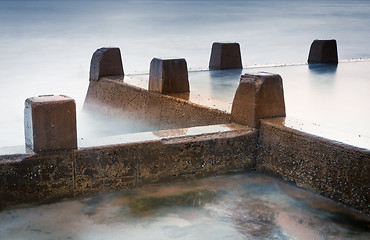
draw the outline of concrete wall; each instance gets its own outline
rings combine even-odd
[[[74,177],[73,170],[74,166],[73,163],[74,151],[61,151],[56,153],[28,154],[24,154],[11,157],[11,159],[7,156],[0,156],[0,208],[9,205],[13,205],[18,203],[35,202],[49,200],[57,200],[61,198],[73,196],[73,183]]]
[[[259,134],[259,146],[256,165],[258,171],[264,172],[280,176],[290,181],[294,182],[299,186],[313,191],[349,206],[353,207],[369,214],[370,184],[370,151],[358,148],[322,138],[292,129],[284,126],[284,118],[278,118],[276,119],[268,119],[262,120]]]
[[[154,126],[154,130],[160,130],[164,129],[211,125],[231,122],[231,117],[229,113],[199,105],[186,100],[150,91],[124,83],[123,78],[117,77],[103,77],[96,81],[91,81],[88,90],[85,101],[84,109],[98,111],[107,115],[124,117],[125,119],[134,121],[138,124],[149,125]]]
[[[257,139],[257,130],[231,123],[229,130],[204,134],[160,137],[156,140],[144,141],[134,143],[100,146],[69,151],[62,151],[51,154],[26,154],[10,157],[0,155],[0,208],[21,203],[52,200],[92,193],[126,189],[147,183],[152,183],[220,174],[237,171],[242,171],[254,168]],[[162,136],[161,132],[157,132],[158,136]]]

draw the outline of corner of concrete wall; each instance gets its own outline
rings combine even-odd
[[[290,181],[294,182],[299,186],[320,194],[369,214],[370,184],[370,151],[343,144],[292,129],[276,123],[274,120],[262,120],[261,124],[256,165],[258,171],[280,176]]]

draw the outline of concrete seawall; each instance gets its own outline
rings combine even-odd
[[[280,176],[295,183],[299,186],[318,193],[347,205],[358,209],[369,214],[370,185],[370,151],[330,140],[289,128],[284,125],[284,118],[262,120],[259,135],[259,144],[258,153],[256,161],[256,167],[258,171]]]
[[[85,110],[102,113],[106,116],[120,117],[138,124],[155,126],[152,129],[160,131],[112,136],[95,139],[80,139],[78,146],[75,125],[75,109],[74,100],[64,96],[40,96],[26,100],[27,113],[25,118],[26,134],[26,146],[29,153],[17,154],[0,154],[0,208],[24,203],[56,200],[100,192],[127,189],[147,184],[229,173],[237,171],[255,170],[279,176],[298,185],[370,215],[369,202],[369,187],[370,151],[354,147],[289,128],[284,124],[285,108],[282,79],[279,74],[263,73],[242,75],[232,105],[224,104],[211,100],[203,101],[196,98],[188,91],[186,63],[184,59],[180,61],[183,77],[177,76],[178,72],[174,70],[171,74],[185,81],[184,89],[153,87],[154,90],[129,84],[124,75],[119,48],[101,48],[93,56],[90,74],[90,83],[84,106]],[[163,64],[153,70],[156,78],[152,78],[153,86],[163,86],[172,82],[166,73],[166,68],[178,64],[177,60],[172,59],[170,64]],[[58,108],[64,98],[74,104],[68,107]],[[68,130],[73,141],[69,140],[64,144],[64,135]],[[161,94],[162,90],[170,95]],[[33,120],[34,113],[39,113]],[[37,108],[41,102],[43,107]],[[69,128],[63,128],[69,123]]]
[[[230,113],[213,108],[200,105],[178,97],[174,94],[170,96],[151,91],[128,84],[124,82],[124,78],[120,77],[103,77],[96,81],[90,81],[88,92],[85,101],[84,108],[88,110],[97,111],[106,115],[124,117],[128,120],[134,121],[139,124],[154,126],[155,130],[160,130],[174,128],[181,128],[219,124],[232,122]],[[183,94],[178,95],[183,97]]]
[[[193,133],[195,129],[183,129],[183,135],[172,131],[164,131],[152,132],[157,137],[145,138],[129,143],[89,147],[85,147],[75,150],[39,154],[33,153],[17,155],[6,155],[0,156],[0,208],[17,204],[62,199],[92,193],[128,189],[145,184],[165,181],[169,181],[241,171],[254,169],[258,131],[238,124],[227,124],[223,125],[213,126],[213,130],[206,129],[207,133],[195,134],[186,134],[186,130]],[[125,139],[133,138],[135,134],[122,135]]]

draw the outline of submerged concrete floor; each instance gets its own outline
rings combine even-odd
[[[369,78],[370,74],[370,59],[365,60],[341,61],[338,65],[322,64],[306,65],[308,64],[287,65],[270,67],[258,66],[241,69],[231,70],[205,71],[193,71],[189,72],[189,79],[191,91],[201,94],[202,97],[207,97],[221,100],[227,103],[231,103],[238,85],[241,74],[257,72],[262,71],[276,73],[282,76],[283,80],[287,117],[286,125],[290,127],[327,138],[364,148],[370,149],[370,129],[369,125],[370,113],[370,109],[368,105],[370,98],[368,91],[370,84]],[[145,88],[148,75],[136,75],[135,77],[142,81],[141,86]]]
[[[0,239],[185,239],[320,239],[370,239],[370,219],[333,202],[268,176],[251,172],[246,174],[212,177],[190,182],[180,182],[171,184],[153,185],[128,191],[116,192],[49,204],[24,206],[0,212]]]

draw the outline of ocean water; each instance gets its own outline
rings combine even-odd
[[[286,240],[295,239],[305,240],[336,239],[370,239],[370,219],[333,202],[271,177],[255,173],[214,177],[193,181],[154,185],[144,187],[133,190],[102,194],[71,200],[47,204],[26,206],[3,210],[0,214],[0,239],[27,239],[32,240],[55,239],[88,240],[105,239],[218,239],[222,240],[249,239],[282,239]]]
[[[101,126],[89,125],[91,121],[81,111],[88,84],[89,65],[92,54],[97,48],[108,46],[117,46],[121,49],[125,73],[148,72],[150,60],[154,57],[185,57],[190,70],[207,69],[212,42],[217,41],[240,42],[244,66],[271,64],[304,63],[307,59],[310,44],[315,39],[329,39],[334,38],[338,41],[339,59],[370,58],[370,32],[367,28],[370,24],[370,1],[358,1],[340,0],[322,1],[287,0],[277,1],[270,0],[220,1],[203,0],[197,1],[148,1],[110,0],[106,1],[88,0],[65,1],[27,0],[0,0],[0,115],[0,146],[24,145],[23,114],[25,98],[44,94],[64,94],[75,99],[77,104],[78,124],[78,137],[84,137],[89,129]],[[352,100],[338,103],[331,103],[330,94],[319,98],[309,90],[305,92],[303,103],[327,100],[335,112],[339,113],[344,109],[350,109],[349,116],[354,115],[353,119],[359,119],[356,113],[369,112],[365,105],[352,104]],[[291,100],[294,94],[287,92],[295,80],[287,79],[284,83],[287,88],[286,94],[288,114],[299,107],[295,97]],[[316,85],[321,85],[320,77],[309,72],[309,86],[304,85],[300,87],[316,89]],[[352,84],[361,84],[354,81],[351,72],[356,71],[356,64],[346,77]],[[349,92],[347,99],[357,99],[357,92]],[[219,86],[211,83],[206,86],[209,92]],[[226,98],[229,93],[216,93],[221,99]],[[364,134],[363,127],[355,133]],[[272,69],[276,74],[285,70]],[[305,117],[311,114],[299,114],[298,117]],[[336,88],[338,84],[332,84],[332,89]],[[328,118],[328,124],[332,123],[332,118]],[[312,116],[321,113],[312,112]],[[348,123],[340,123],[342,127]],[[311,121],[312,117],[305,119]],[[349,124],[358,125],[354,122]]]
[[[280,74],[283,80],[284,94],[287,118],[286,125],[290,127],[327,138],[353,145],[370,150],[370,129],[369,125],[370,113],[370,108],[367,106],[370,101],[370,95],[367,93],[370,88],[370,60],[355,61],[342,61],[338,65],[324,64],[311,64],[313,65],[302,64],[268,67],[247,67],[242,70],[238,69],[218,71],[198,71],[189,73],[189,80],[193,90],[197,92],[201,92],[203,96],[207,96],[220,99],[227,102],[232,102],[239,83],[240,75],[247,73],[269,72]]]

